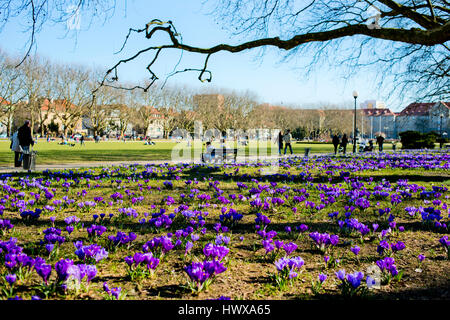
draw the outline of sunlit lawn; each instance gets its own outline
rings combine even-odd
[[[172,141],[156,140],[156,145],[145,145],[143,141],[129,141],[125,142],[115,141],[103,141],[96,143],[92,141],[87,141],[83,147],[79,143],[73,142],[76,146],[59,145],[57,141],[48,142],[41,140],[33,147],[38,153],[37,164],[59,164],[72,163],[101,162],[105,163],[116,161],[138,161],[169,160],[173,159],[172,154],[183,155],[177,149],[191,150],[191,157],[195,158],[200,158],[201,146],[187,147],[186,142],[177,143]],[[238,146],[238,156],[275,155],[279,153],[276,145],[271,143],[260,142],[259,147],[257,141],[253,141],[247,146]],[[309,143],[298,143],[294,142],[292,145],[294,153],[304,154],[306,148],[311,148],[310,153],[329,153],[333,152],[333,145],[329,144]],[[14,153],[9,149],[10,143],[8,140],[0,140],[0,165],[13,165]],[[393,147],[388,143],[384,149],[389,150]],[[348,145],[347,152],[352,152],[352,145]],[[228,147],[235,147],[237,143],[229,143]],[[220,143],[213,143],[213,146],[219,147]]]

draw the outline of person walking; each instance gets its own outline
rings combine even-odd
[[[279,155],[281,155],[283,147],[283,135],[281,129],[278,135],[278,147]]]
[[[21,126],[18,130],[18,134],[19,144],[23,151],[25,152],[29,152],[30,146],[34,146],[34,142],[31,134],[30,121],[26,120],[23,126]],[[20,159],[21,162],[23,158],[23,154],[22,152]]]
[[[19,161],[22,162],[24,153],[29,153],[30,151],[30,145],[34,146],[33,136],[31,134],[30,121],[26,120],[24,124],[19,129],[17,133],[17,137],[19,138],[19,144],[22,149],[22,153],[20,156]],[[29,156],[28,158],[28,162],[30,160]]]
[[[345,156],[346,150],[346,148],[348,143],[348,139],[346,134],[344,134],[342,138],[341,145],[343,149],[343,153]]]
[[[379,148],[379,152],[382,152],[383,150],[384,137],[381,135],[379,135],[376,140],[377,145],[378,143]]]
[[[288,129],[286,133],[283,138],[283,139],[285,143],[284,151],[284,155],[286,155],[287,148],[289,145],[290,153],[293,154],[291,143],[292,137],[292,136],[289,129]]]
[[[80,146],[83,146],[84,144],[84,135],[81,135],[80,140]]]
[[[14,166],[17,167],[21,167],[21,158],[21,149],[18,136],[18,131],[16,131],[11,137],[11,147],[10,145],[11,150],[15,153],[14,162]]]
[[[336,156],[338,149],[338,148],[340,141],[339,137],[335,134],[332,139],[332,142],[334,146],[334,152]]]

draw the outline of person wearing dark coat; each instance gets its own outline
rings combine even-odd
[[[281,131],[280,130],[278,137],[278,144],[279,154],[280,156],[283,148],[283,135]]]
[[[334,146],[334,152],[336,156],[337,152],[340,141],[339,137],[336,135],[334,135],[332,139],[332,142]]]
[[[376,140],[376,141],[379,146],[379,152],[382,152],[383,150],[384,137],[381,135],[379,135]]]
[[[348,143],[348,139],[346,134],[344,134],[342,138],[341,145],[343,149],[343,153],[345,156],[346,151],[346,147]]]
[[[19,144],[21,147],[23,151],[28,152],[30,147],[30,145],[34,146],[34,141],[32,137],[30,125],[30,121],[26,120],[23,126],[21,126],[18,130],[18,134]],[[23,153],[22,153],[19,161],[22,161],[23,157]]]

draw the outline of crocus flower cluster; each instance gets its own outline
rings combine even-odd
[[[450,240],[449,242],[448,235],[447,237],[446,235],[439,239],[439,242],[444,248],[447,253],[448,258],[450,261],[450,248],[449,250],[450,244]]]
[[[439,222],[443,219],[443,218],[441,214],[441,211],[432,207],[422,208],[421,206],[418,211],[420,212],[422,219],[422,221],[426,224],[430,225],[434,225],[435,227],[447,229],[447,225],[444,223]]]
[[[278,272],[275,276],[275,279],[278,286],[283,290],[286,288],[287,284],[292,283],[292,281],[298,277],[298,274],[304,264],[304,260],[301,257],[297,256],[292,258],[284,257],[280,259],[275,262],[275,266]]]
[[[221,223],[228,224],[226,225],[234,226],[238,221],[242,220],[243,216],[243,215],[237,212],[238,211],[232,208],[229,209],[225,207],[223,207],[221,211],[222,213],[219,217]],[[228,209],[228,213],[227,211]]]
[[[361,285],[365,275],[361,272],[356,272],[347,274],[345,270],[342,269],[335,273],[336,277],[340,280],[339,288],[340,288],[343,295],[352,297],[360,294],[364,294],[367,288]],[[373,279],[369,275],[366,279],[367,286],[372,283]]]
[[[41,244],[53,244],[58,243],[60,246],[64,241],[65,243],[65,237],[63,236],[61,236],[61,230],[53,227],[49,227],[51,228],[48,228],[43,231],[44,235],[44,240],[41,240]]]
[[[20,214],[21,218],[25,221],[34,221],[39,219],[42,212],[42,210],[40,209],[36,209],[33,211],[22,211]]]
[[[172,213],[168,215],[164,214],[165,210],[166,209],[161,209],[160,212],[152,214],[152,218],[148,220],[148,224],[153,228],[156,230],[154,231],[161,229],[161,228],[168,229],[172,224],[174,217],[175,219],[175,215],[176,214]]]
[[[341,229],[344,228],[352,232],[356,231],[358,233],[362,236],[364,236],[370,232],[370,228],[366,225],[358,221],[359,220],[355,218],[352,218],[348,219],[343,220],[345,221],[338,220],[338,224]]]
[[[92,224],[91,226],[86,228],[86,230],[88,234],[88,236],[92,238],[99,237],[107,230],[105,226]]]
[[[15,226],[12,224],[11,225],[11,221],[6,219],[0,219],[0,230],[3,234],[7,234],[5,233],[10,230]]]
[[[117,236],[109,235],[108,238],[110,245],[111,248],[114,248],[123,245],[127,244],[131,244],[135,239],[136,241],[137,236],[135,233],[131,232],[127,235],[126,233],[119,231],[118,231],[116,235]]]
[[[227,247],[210,243],[207,243],[203,249],[203,253],[207,259],[211,259],[221,261],[229,252],[230,251]]]
[[[399,241],[397,243],[393,243],[389,244],[386,240],[382,240],[377,247],[377,252],[381,255],[385,255],[389,256],[393,254],[406,248],[405,244],[403,242]]]
[[[140,215],[139,214],[134,208],[128,207],[130,208],[119,208],[118,210],[122,215],[123,216],[129,217],[136,218]]]
[[[184,210],[180,213],[185,219],[193,228],[197,228],[202,227],[204,226],[206,222],[205,218],[208,214],[208,212],[203,212],[199,210]]]
[[[402,272],[399,272],[395,264],[395,259],[391,257],[385,257],[384,259],[376,261],[376,263],[380,270],[382,271],[383,275],[383,279],[382,283],[385,284],[389,283],[392,278],[394,277],[398,279],[400,279]]]
[[[218,260],[210,260],[212,261],[193,262],[189,265],[187,265],[184,269],[189,278],[188,282],[189,286],[193,292],[199,292],[207,289],[214,280],[217,275],[223,273],[228,269]]]
[[[155,270],[160,263],[160,259],[154,257],[151,252],[144,253],[136,252],[133,256],[129,256],[125,257],[125,261],[129,268],[128,272],[131,280],[148,277],[153,275]]]
[[[99,245],[95,244],[87,245],[84,246],[82,241],[78,241],[74,243],[75,249],[76,247],[75,253],[78,257],[78,258],[84,262],[93,263],[97,263],[102,260],[107,258],[108,257],[108,253],[104,248]]]
[[[111,300],[121,300],[125,298],[125,296],[123,292],[121,287],[117,287],[109,288],[108,284],[105,281],[103,285],[103,289],[107,294],[107,295],[106,299]]]
[[[172,238],[171,238],[167,236],[163,236],[159,237],[156,237],[149,241],[145,243],[142,247],[143,252],[147,253],[148,252],[152,252],[154,256],[160,258],[166,254],[174,248],[174,244],[172,242]]]
[[[332,246],[336,246],[338,244],[339,240],[339,236],[337,235],[331,235],[327,233],[320,233],[316,231],[309,234],[310,238],[314,241],[318,249],[324,252],[330,247]]]

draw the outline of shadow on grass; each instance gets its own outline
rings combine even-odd
[[[172,285],[165,285],[152,288],[148,288],[143,291],[144,292],[149,296],[154,296],[152,297],[158,296],[164,298],[180,298],[184,295],[192,293],[189,289],[181,285],[172,284],[174,285]]]

